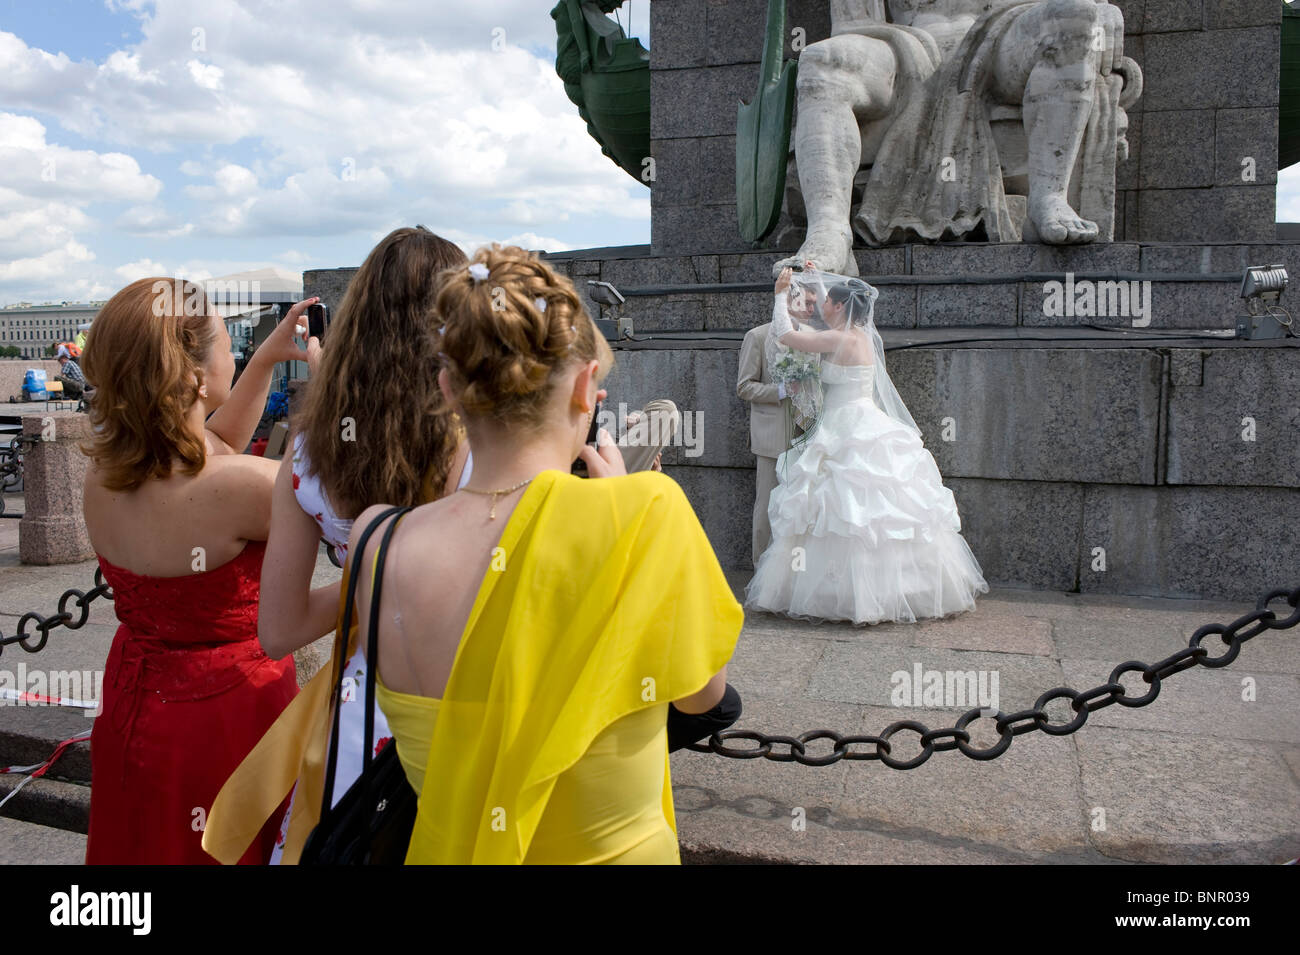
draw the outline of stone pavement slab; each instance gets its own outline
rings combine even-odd
[[[961,711],[988,703],[1007,712],[1028,707],[1043,690],[1062,684],[1062,674],[1056,662],[1047,657],[954,650],[936,647],[873,646],[866,643],[852,644],[842,642],[832,644],[822,656],[813,675],[808,691],[812,698],[889,707],[895,689],[906,689],[913,698],[925,688],[930,670],[943,674],[946,692],[949,671],[955,674],[975,672],[977,688],[982,683],[992,697],[994,689],[1000,700],[971,699],[968,682],[953,677],[953,698],[940,703]],[[924,676],[920,686],[915,679],[918,666]],[[911,718],[904,711],[896,719]]]
[[[1097,809],[1104,810],[1105,830],[1090,832],[1094,844],[1107,855],[1140,863],[1281,863],[1300,855],[1300,790],[1291,771],[1269,746],[1233,739],[1220,739],[1092,726],[1075,735],[1081,759],[1083,789],[1091,818]]]

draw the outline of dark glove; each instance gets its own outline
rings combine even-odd
[[[731,726],[740,718],[742,711],[741,698],[732,685],[727,684],[722,699],[714,708],[702,714],[688,714],[681,712],[670,702],[667,726],[669,751],[672,752],[704,739]]]

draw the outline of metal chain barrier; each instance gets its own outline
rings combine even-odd
[[[1007,751],[1014,737],[1036,729],[1053,736],[1069,735],[1084,726],[1090,713],[1116,703],[1128,707],[1147,706],[1158,697],[1164,679],[1198,665],[1208,668],[1226,667],[1237,658],[1243,644],[1266,630],[1287,630],[1300,624],[1300,586],[1289,592],[1284,589],[1273,590],[1260,598],[1254,610],[1228,625],[1210,623],[1197,629],[1189,641],[1189,646],[1152,665],[1130,660],[1113,668],[1107,682],[1082,693],[1070,687],[1057,687],[1040,695],[1032,708],[1009,714],[986,714],[982,708],[973,708],[962,715],[952,727],[933,730],[915,719],[894,722],[876,735],[844,735],[828,729],[815,729],[796,736],[767,734],[748,730],[725,730],[714,734],[707,741],[688,745],[688,749],[738,759],[764,758],[779,762],[795,762],[810,766],[824,766],[845,760],[879,760],[892,769],[907,770],[924,764],[934,753],[956,749],[972,760],[993,760]],[[999,737],[996,743],[984,748],[972,747],[969,726],[983,715],[993,720]],[[918,733],[921,751],[907,760],[893,757],[892,737],[905,730]],[[1068,722],[1052,723],[1044,707],[1056,699],[1068,699],[1075,714]],[[1151,689],[1139,696],[1130,696],[1119,680],[1125,673],[1140,673]],[[1219,635],[1227,650],[1213,657],[1201,642],[1210,635]],[[1280,619],[1267,605],[1284,597],[1293,612]],[[813,755],[807,744],[823,739],[831,741],[831,752]],[[752,741],[756,746],[728,747],[728,740]]]
[[[7,448],[0,448],[0,515],[4,515],[5,505],[3,494],[18,487],[23,477],[23,454],[31,450],[41,440],[40,436],[19,434],[11,439]],[[15,517],[22,515],[11,515]]]
[[[113,601],[112,588],[104,581],[101,568],[97,568],[94,575],[95,585],[89,592],[73,588],[64,592],[58,600],[56,614],[48,617],[34,611],[25,612],[19,619],[15,635],[9,636],[0,633],[0,655],[5,646],[16,643],[23,649],[32,653],[38,652],[45,647],[51,630],[61,626],[73,630],[81,628],[88,620],[91,603],[101,596]],[[75,617],[68,605],[74,598],[78,613]],[[33,623],[32,632],[28,632],[28,625]],[[29,640],[36,641],[33,645]]]
[[[1007,751],[1014,737],[1036,730],[1055,736],[1069,735],[1084,726],[1090,713],[1116,703],[1128,707],[1147,706],[1159,696],[1163,680],[1196,666],[1214,669],[1229,666],[1239,655],[1242,645],[1267,630],[1282,630],[1300,626],[1300,588],[1273,590],[1259,598],[1255,610],[1226,625],[1213,623],[1197,628],[1189,642],[1189,646],[1154,664],[1131,660],[1114,667],[1105,683],[1083,692],[1067,687],[1057,687],[1040,695],[1032,708],[1009,714],[998,711],[992,715],[977,707],[965,712],[951,728],[933,729],[914,719],[893,722],[878,735],[845,735],[829,729],[815,729],[795,736],[766,734],[750,730],[723,730],[701,743],[690,744],[687,749],[738,759],[764,758],[778,762],[795,762],[809,766],[825,766],[844,760],[878,760],[892,769],[907,770],[922,765],[935,753],[956,749],[973,760],[993,760]],[[39,652],[47,643],[50,631],[58,627],[78,629],[88,621],[91,602],[102,596],[113,600],[111,588],[103,579],[102,570],[95,569],[95,585],[89,592],[70,588],[59,598],[56,615],[46,617],[34,611],[21,615],[14,636],[0,635],[0,649],[17,642],[27,652]],[[985,748],[972,747],[969,726],[982,716],[993,720],[999,741]],[[907,760],[893,757],[892,737],[905,730],[918,734],[921,751]],[[1068,699],[1075,715],[1064,723],[1052,723],[1045,707],[1056,699]],[[1130,696],[1119,679],[1126,673],[1140,673],[1150,689],[1139,696]],[[1217,634],[1227,650],[1213,657],[1201,641]],[[1283,598],[1293,612],[1280,619],[1267,605]],[[810,754],[808,744],[823,739],[831,741],[831,751],[818,755]],[[753,741],[753,747],[728,747],[730,740]],[[79,613],[76,618],[67,605],[74,599]],[[34,622],[33,633],[26,630]]]

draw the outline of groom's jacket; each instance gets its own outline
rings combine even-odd
[[[759,456],[775,458],[789,448],[795,434],[795,429],[788,411],[789,398],[780,399],[778,384],[769,380],[769,373],[764,360],[765,345],[771,326],[770,322],[751,329],[746,335],[740,351],[737,387],[738,396],[751,404],[751,452]]]

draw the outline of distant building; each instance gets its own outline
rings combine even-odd
[[[201,281],[211,302],[225,321],[232,341],[231,349],[241,369],[252,349],[262,342],[291,305],[302,298],[302,273],[289,273],[273,267]],[[75,341],[89,330],[98,311],[105,302],[32,305],[25,303],[0,309],[0,346],[16,346],[22,358],[46,358],[51,345],[66,341]],[[286,370],[289,378],[306,377],[306,364],[294,361]]]
[[[91,321],[103,302],[11,306],[0,309],[0,347],[9,346],[17,348],[23,358],[48,358],[49,347],[57,342],[74,340],[80,326]]]

